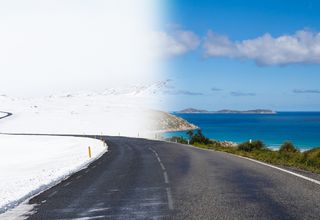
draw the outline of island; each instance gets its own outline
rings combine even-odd
[[[174,112],[177,113],[211,113],[209,111],[205,110],[198,109],[192,108],[188,108],[180,111]]]
[[[183,114],[203,113],[208,114],[276,114],[277,112],[272,110],[266,109],[262,109],[244,110],[236,110],[224,109],[216,111],[211,111],[200,109],[191,108],[187,108],[179,111],[175,111],[174,113]]]

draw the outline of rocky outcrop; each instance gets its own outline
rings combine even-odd
[[[159,131],[159,132],[170,131],[174,131],[193,130],[198,128],[198,127],[181,118],[171,114],[165,112],[152,110],[154,111],[150,112],[150,117],[152,117],[152,130]]]

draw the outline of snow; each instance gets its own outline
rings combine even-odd
[[[0,142],[1,157],[0,162],[0,214],[24,201],[31,196],[52,186],[69,175],[83,168],[89,163],[104,153],[107,149],[101,141],[94,139],[75,137],[47,136],[17,135],[7,135],[3,133],[46,134],[117,135],[135,137],[150,137],[152,130],[152,116],[150,108],[155,108],[160,101],[156,96],[163,86],[163,82],[159,82],[148,86],[130,86],[120,89],[107,89],[101,92],[79,92],[75,94],[67,94],[53,95],[48,97],[26,98],[11,97],[4,95],[0,95],[0,111],[13,113],[0,121]],[[88,145],[92,148],[92,159],[88,159]],[[0,112],[0,117],[7,115]]]
[[[50,187],[68,176],[74,172],[84,167],[89,163],[107,151],[107,148],[102,141],[88,138],[70,137],[36,136],[20,136],[0,135],[0,139],[1,153],[2,157],[0,161],[0,213],[5,211],[9,208],[14,206],[28,197]],[[88,155],[88,146],[91,146],[92,158],[90,159]]]
[[[5,119],[0,121],[0,132],[7,133],[29,133],[62,134],[94,134],[117,135],[135,137],[140,136],[147,136],[152,128],[151,122],[146,115],[150,108],[157,108],[156,103],[159,103],[159,99],[155,95],[162,83],[157,83],[147,86],[137,86],[127,87],[123,89],[108,89],[100,93],[94,92],[83,92],[76,94],[67,94],[36,98],[18,98],[0,97],[0,110],[13,113],[13,115]]]

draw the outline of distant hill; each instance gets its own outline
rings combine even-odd
[[[216,113],[220,113],[233,114],[275,114],[276,112],[271,110],[265,109],[261,109],[247,110],[243,111],[235,110],[224,109],[224,110],[217,111]]]
[[[177,113],[211,113],[209,111],[205,110],[190,108],[185,109],[180,111],[175,112]]]
[[[244,111],[238,110],[222,109],[224,110],[215,111],[201,110],[192,108],[188,108],[183,110],[175,112],[176,113],[202,113],[219,114],[276,114],[276,112],[272,110],[264,109],[245,110]]]

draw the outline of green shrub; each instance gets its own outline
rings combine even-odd
[[[175,142],[183,144],[187,144],[189,142],[187,140],[182,137],[174,136],[172,137],[167,139],[168,141]]]
[[[295,148],[295,147],[291,142],[285,141],[287,142],[284,142],[281,146],[279,150],[280,153],[295,153],[299,152],[299,150]]]
[[[191,143],[195,146],[200,148],[211,149],[239,155],[242,156],[252,158],[269,163],[277,165],[288,166],[294,167],[318,173],[320,173],[320,147],[310,150],[306,151],[302,153],[297,149],[296,149],[292,143],[288,142],[283,143],[279,151],[275,151],[267,148],[262,141],[257,140],[250,142],[245,142],[238,145],[238,147],[227,147],[217,141],[211,140],[203,136],[200,130],[198,133],[189,132],[190,138],[193,142]]]
[[[257,140],[253,141],[249,142],[249,141],[242,143],[238,145],[238,149],[242,151],[250,152],[254,150],[260,150],[265,149],[265,146],[263,142],[259,140]]]
[[[305,165],[314,167],[318,169],[320,169],[320,148],[316,148],[303,152],[303,159],[302,161]]]
[[[213,141],[203,135],[202,131],[200,129],[196,131],[198,132],[194,134],[194,132],[192,131],[188,131],[187,133],[190,139],[190,144],[198,143],[200,144],[204,144],[208,145],[209,144],[213,144]]]
[[[303,152],[305,153],[303,154],[306,154],[308,158],[318,160],[320,160],[320,147],[316,148]]]
[[[190,141],[194,135],[194,134],[193,130],[190,130],[185,133],[188,135]]]
[[[207,144],[196,142],[192,144],[195,146],[201,148],[210,149],[224,151],[225,147],[222,146],[220,142],[212,140],[211,139],[211,143]]]

